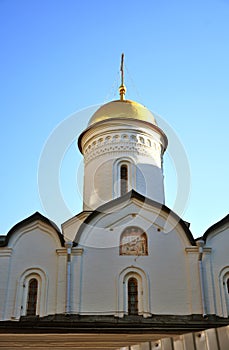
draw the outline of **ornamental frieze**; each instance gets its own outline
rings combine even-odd
[[[156,142],[148,137],[136,134],[119,133],[115,133],[115,134],[102,137],[94,138],[88,143],[86,145],[83,150],[84,154],[85,162],[87,162],[102,154],[114,152],[118,152],[122,151],[129,152],[133,152],[137,154],[157,158],[161,156],[161,149],[160,144]]]

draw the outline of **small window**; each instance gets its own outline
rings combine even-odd
[[[128,192],[128,166],[126,165],[121,165],[120,170],[120,178],[121,182],[120,189],[121,196]]]
[[[229,278],[227,278],[227,292],[229,295]]]
[[[29,281],[28,290],[27,308],[26,315],[28,316],[32,316],[36,315],[37,301],[37,297],[38,283],[37,279],[34,278]]]
[[[136,278],[130,278],[128,281],[128,314],[131,315],[137,315],[138,313],[138,286]]]

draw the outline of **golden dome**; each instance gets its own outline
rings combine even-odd
[[[150,123],[154,125],[157,125],[154,115],[147,108],[140,104],[136,102],[129,100],[117,100],[109,102],[103,105],[94,113],[89,122],[88,125],[89,126],[98,122],[116,118],[125,119],[134,119]]]

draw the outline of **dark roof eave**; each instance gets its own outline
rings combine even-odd
[[[112,200],[105,204],[99,207],[90,214],[89,215],[81,225],[78,232],[76,237],[78,238],[76,242],[78,243],[78,242],[83,231],[85,226],[86,225],[94,218],[102,212],[106,212],[109,208],[111,208],[115,205],[126,201],[132,199],[130,198],[135,198],[143,202],[155,207],[159,208],[163,211],[169,214],[171,213],[172,215],[175,219],[182,227],[191,245],[196,245],[196,243],[190,230],[186,223],[175,213],[165,205],[148,198],[142,195],[134,190],[131,190],[123,196]]]
[[[64,238],[61,232],[55,223],[50,220],[49,219],[38,212],[35,212],[35,213],[16,224],[11,228],[5,237],[5,240],[0,240],[0,247],[3,247],[8,245],[9,240],[14,233],[18,230],[31,223],[35,221],[39,220],[50,226],[54,229],[58,236],[62,247],[63,245],[64,247],[65,240],[64,242]]]
[[[222,219],[214,224],[210,227],[209,227],[202,237],[201,237],[195,240],[202,239],[206,242],[207,239],[210,234],[217,229],[224,225],[228,223],[229,225],[229,214],[227,215]]]
[[[32,334],[47,333],[104,333],[139,333],[158,333],[168,331],[171,333],[184,333],[202,330],[209,328],[224,326],[229,324],[228,318],[224,318],[214,315],[208,315],[208,318],[203,318],[201,314],[181,315],[153,315],[148,318],[144,318],[141,316],[124,316],[124,318],[118,318],[111,315],[109,316],[101,316],[91,315],[85,316],[71,314],[73,315],[58,314],[60,315],[51,315],[40,318],[37,316],[22,317],[18,322],[12,321],[0,321],[0,333],[23,334],[34,333]]]

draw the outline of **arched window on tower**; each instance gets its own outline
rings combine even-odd
[[[137,315],[138,313],[138,286],[137,279],[135,278],[130,278],[128,281],[128,314],[131,315]]]
[[[122,164],[124,165],[121,165],[120,170],[120,192],[121,196],[128,192],[128,166],[126,164]]]
[[[36,315],[37,303],[38,284],[38,283],[37,279],[33,278],[29,281],[28,288],[27,304],[26,311],[26,315],[28,316],[32,316]]]

